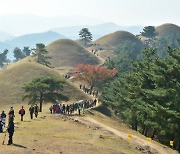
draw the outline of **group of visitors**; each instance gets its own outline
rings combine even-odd
[[[13,144],[13,140],[14,128],[14,124],[15,112],[13,107],[11,107],[8,113],[8,123],[7,130],[5,130],[9,133],[9,137],[8,144],[9,145]],[[0,133],[3,133],[3,128],[5,128],[6,124],[6,120],[7,116],[5,112],[6,111],[2,111],[2,113],[0,115]],[[31,119],[33,119],[33,115],[34,113],[36,118],[37,118],[39,110],[39,108],[36,104],[35,106],[31,106],[29,109]],[[25,110],[23,106],[22,106],[20,110],[19,111],[21,121],[23,121],[23,118],[25,114]]]
[[[82,91],[83,89],[84,93],[91,95],[94,95],[92,96],[97,98],[98,94],[98,90],[93,90],[93,86],[87,87],[84,85],[82,87],[81,83],[80,86],[79,86]]]
[[[38,108],[37,103],[35,106],[31,105],[29,109],[30,114],[30,118],[33,119],[33,114],[35,114],[36,119],[38,116],[39,110],[39,106]]]
[[[15,116],[13,107],[11,107],[8,113],[8,126],[6,131],[9,133],[9,137],[8,144],[9,145],[13,143],[12,139],[14,132],[14,118]],[[5,111],[1,111],[3,112],[0,114],[0,133],[4,132],[3,131],[3,127],[7,126],[6,125],[6,116],[7,118]]]
[[[52,105],[49,109],[51,114],[56,114],[54,113],[63,114],[70,114],[70,115],[76,112],[78,112],[79,115],[81,115],[81,110],[84,114],[84,109],[86,109],[90,108],[94,106],[96,106],[97,100],[98,99],[93,99],[95,100],[89,100],[78,102],[71,104],[66,104],[68,105],[62,104],[56,104]]]

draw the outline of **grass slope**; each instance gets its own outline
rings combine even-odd
[[[53,67],[62,67],[66,66],[69,67],[69,66],[73,67],[77,64],[95,64],[93,65],[99,64],[99,60],[93,55],[91,54],[85,49],[77,43],[74,41],[67,39],[62,39],[60,40],[56,40],[58,41],[53,42],[47,46],[47,50],[49,51],[48,57],[49,56],[53,58],[49,61],[51,62]]]
[[[26,60],[22,60],[14,64],[12,64],[6,69],[2,71],[0,71],[0,103],[3,104],[10,104],[19,103],[21,102],[21,98],[23,91],[21,87],[22,87],[23,83],[28,82],[30,82],[34,77],[45,76],[62,77],[56,71],[44,66],[34,62],[26,62]],[[71,100],[78,100],[84,98],[86,98],[85,94],[82,93],[77,90],[71,83],[67,82],[66,83],[64,89],[66,95],[70,97]]]
[[[156,30],[158,33],[158,37],[161,37],[162,38],[166,36],[167,32],[173,33],[177,33],[180,34],[180,27],[174,24],[167,23],[162,25],[161,25],[157,27],[156,26]]]
[[[43,113],[39,113],[38,119],[29,120],[30,118],[27,110],[29,106],[24,105],[26,111],[25,120],[24,122],[20,122],[20,118],[17,112],[21,106],[21,104],[17,105],[14,105],[15,111],[15,122],[14,145],[10,146],[5,145],[0,147],[0,153],[3,154],[9,153],[18,154],[25,154],[23,153],[30,154],[34,153],[45,154],[56,154],[60,153],[67,154],[83,154],[81,153],[90,154],[111,154],[109,153],[118,154],[141,154],[132,144],[105,131],[100,130],[93,127],[90,127],[71,120],[66,116],[62,119],[60,115],[51,115],[48,111],[50,104],[44,105],[43,108]],[[4,134],[0,133],[0,141],[3,141]],[[6,111],[10,108],[3,105],[3,109]],[[7,145],[7,138],[5,143]]]
[[[116,48],[123,43],[127,41],[132,42],[139,44],[142,44],[142,42],[132,34],[126,31],[116,31],[116,32],[106,35],[97,40],[96,41],[97,44],[103,47]]]

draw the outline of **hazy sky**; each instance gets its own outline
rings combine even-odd
[[[174,23],[180,25],[180,0],[0,0],[0,14],[13,13],[18,13],[22,14],[26,13],[31,14],[42,16],[49,16],[47,17],[56,16],[81,15],[96,18],[102,20],[105,22],[111,21],[117,24],[122,25],[158,25],[169,22]]]

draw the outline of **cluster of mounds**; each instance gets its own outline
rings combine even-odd
[[[99,58],[88,51],[78,43],[72,40],[66,39],[60,39],[49,44],[46,48],[48,51],[48,55],[46,55],[51,57],[50,61],[52,68],[49,68],[35,62],[35,58],[31,57],[26,58],[18,62],[12,64],[5,69],[0,72],[0,86],[1,84],[0,93],[0,103],[17,103],[21,101],[21,96],[23,92],[22,87],[23,83],[31,81],[34,77],[44,76],[48,76],[63,77],[55,70],[61,69],[66,72],[69,72],[66,70],[72,69],[78,64],[89,64],[98,65],[100,62]],[[102,51],[106,48],[104,55],[99,53],[99,56],[103,55],[104,57],[108,57],[108,50],[111,56],[113,56],[113,52],[117,47],[122,45],[125,43],[134,43],[138,46],[142,46],[143,42],[131,33],[124,31],[118,31],[107,35],[90,44],[96,44],[97,47],[102,47]],[[157,38],[168,38],[169,34],[173,35],[173,38],[180,38],[180,27],[176,25],[170,24],[165,24],[160,26],[156,27],[156,30],[158,34]],[[66,88],[65,92],[74,99],[80,99],[85,97],[83,93],[79,92],[71,83],[66,82]]]

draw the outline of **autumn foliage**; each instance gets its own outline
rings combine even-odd
[[[82,64],[80,64],[76,66],[74,76],[89,83],[92,86],[94,86],[116,75],[117,74],[117,70],[115,68],[111,70],[106,67],[107,66],[96,66],[88,64],[89,65]]]

